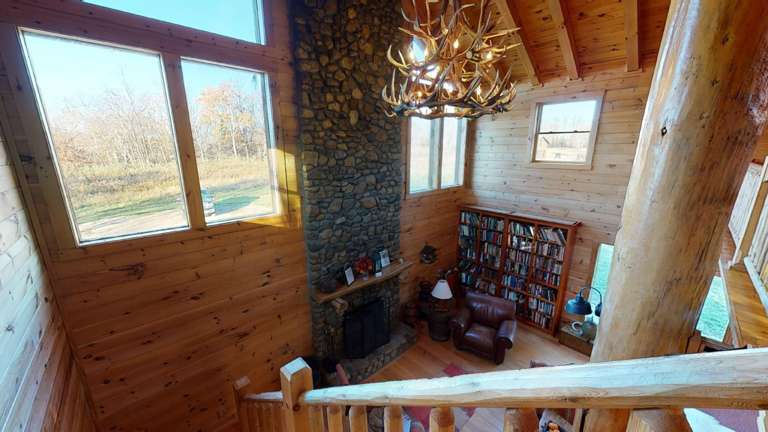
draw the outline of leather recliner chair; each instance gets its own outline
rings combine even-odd
[[[515,303],[493,296],[469,291],[466,296],[464,306],[459,314],[450,321],[454,343],[457,349],[467,350],[492,360],[497,364],[501,364],[504,360],[506,350],[512,348],[516,331],[515,310]]]

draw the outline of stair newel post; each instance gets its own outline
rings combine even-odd
[[[384,432],[403,432],[403,423],[402,408],[399,406],[387,406],[384,410]]]
[[[298,358],[283,366],[280,370],[282,398],[283,398],[283,410],[285,419],[286,432],[303,432],[310,431],[310,411],[308,406],[300,404],[300,398],[302,394],[313,389],[312,376],[311,369],[302,358]]]
[[[349,411],[349,416],[350,432],[368,432],[367,412],[365,406],[352,406]]]
[[[671,6],[639,137],[616,242],[600,326],[591,360],[597,362],[670,355],[685,352],[687,342],[694,330],[715,269],[728,219],[757,140],[764,128],[768,110],[768,3],[764,0],[722,1],[674,0]],[[630,411],[594,409],[587,415],[585,431],[625,431]]]
[[[453,412],[450,407],[438,407],[432,409],[430,412],[429,422],[430,426],[430,432],[454,432],[455,428],[454,423],[455,422]]]
[[[246,387],[251,383],[247,376],[244,376],[236,380],[233,385],[233,389],[235,401],[235,405],[237,416],[240,422],[240,430],[244,432],[251,432],[251,423],[252,421],[249,414],[247,406],[243,398],[247,394]]]
[[[529,432],[538,430],[539,426],[539,420],[535,410],[531,408],[527,408],[523,409],[507,409],[504,418],[504,432]]]

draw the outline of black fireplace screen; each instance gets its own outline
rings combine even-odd
[[[390,339],[390,331],[389,314],[382,300],[377,300],[360,307],[346,314],[344,318],[344,345],[345,357],[352,359],[361,358],[365,357],[377,348],[388,343]]]

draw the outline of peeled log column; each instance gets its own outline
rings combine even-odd
[[[764,0],[721,1],[717,0],[677,0],[672,3],[643,122],[617,239],[599,333],[591,359],[596,362],[684,353],[687,339],[692,335],[714,271],[727,221],[756,142],[765,124],[768,99],[768,2]],[[592,409],[585,425],[588,432],[617,431],[626,429],[628,413]]]

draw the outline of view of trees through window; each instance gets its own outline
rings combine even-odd
[[[24,39],[31,71],[34,79],[76,230],[82,242],[188,226],[187,217],[161,63],[159,55],[110,47],[33,33],[24,32]]]
[[[408,183],[409,193],[416,193],[463,185],[465,151],[467,128],[467,120],[449,117],[430,120],[414,117],[410,121],[409,154],[409,172]],[[440,174],[438,185],[438,173]]]
[[[538,161],[571,163],[576,162],[586,162],[590,136],[597,103],[596,99],[572,102],[543,104],[540,108],[539,120],[536,141],[534,160]]]
[[[273,175],[269,157],[270,141],[266,104],[268,100],[266,89],[266,77],[260,73],[194,61],[184,60],[182,66],[189,107],[206,220],[211,223],[275,213],[275,199],[272,186]]]
[[[80,243],[188,227],[188,219],[161,58],[156,54],[24,31],[23,36],[28,60],[73,221]],[[265,106],[265,76],[256,73],[184,60],[183,69],[198,160],[206,221],[213,222],[268,213],[275,211],[273,192]]]

